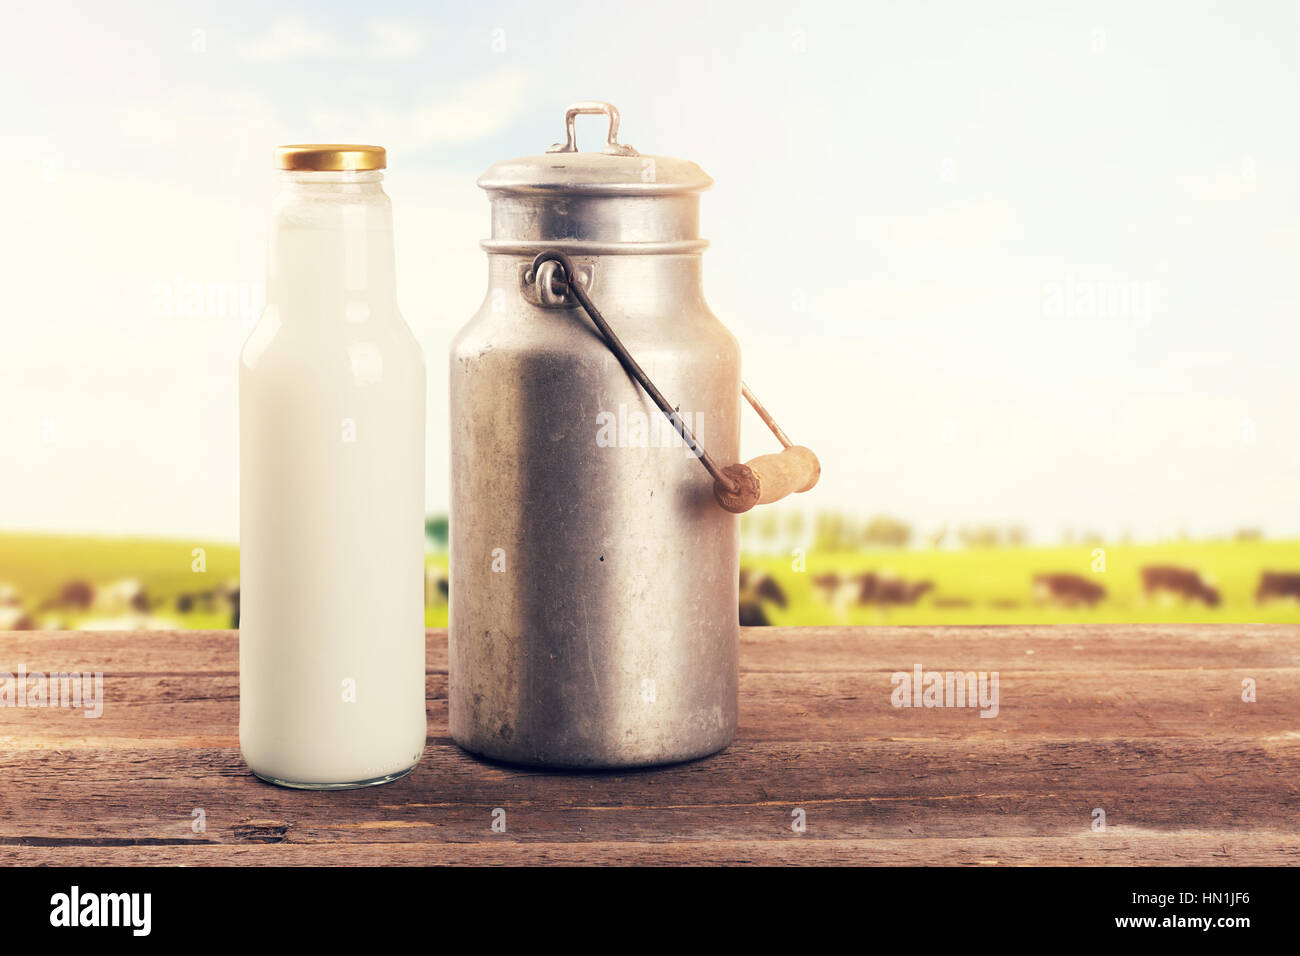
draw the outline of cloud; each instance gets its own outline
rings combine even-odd
[[[528,83],[523,72],[509,71],[463,86],[449,98],[407,109],[395,110],[372,104],[360,110],[316,110],[310,116],[311,125],[321,134],[336,141],[376,142],[387,146],[391,151],[414,152],[437,144],[466,143],[482,139],[510,126],[525,101]]]
[[[281,62],[300,59],[364,59],[378,61],[395,61],[413,58],[422,52],[426,45],[423,33],[409,24],[398,21],[375,21],[367,24],[368,42],[361,45],[345,43],[329,32],[314,26],[304,19],[290,17],[277,20],[266,34],[245,44],[240,51],[244,58],[260,62]]]
[[[368,26],[371,39],[365,54],[371,59],[387,61],[410,59],[420,54],[426,47],[424,35],[409,24],[395,21],[371,22]]]
[[[311,57],[317,58],[339,56],[343,48],[336,38],[324,31],[313,27],[301,18],[282,18],[274,23],[265,35],[245,45],[240,52],[247,58],[263,62],[272,62]]]

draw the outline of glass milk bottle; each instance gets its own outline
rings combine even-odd
[[[382,186],[385,150],[371,146],[282,146],[275,154],[281,185],[274,205],[266,309],[243,347],[240,368],[241,584],[240,659],[240,736],[243,755],[253,773],[272,783],[298,788],[341,789],[389,782],[409,772],[421,757],[426,737],[423,569],[425,367],[420,347],[396,308],[391,203]]]

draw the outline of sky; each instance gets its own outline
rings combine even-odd
[[[484,296],[488,201],[473,181],[496,160],[538,153],[562,137],[564,106],[580,99],[607,99],[622,110],[622,139],[646,153],[693,159],[717,182],[703,198],[706,297],[743,346],[744,377],[795,440],[819,452],[824,478],[798,506],[893,515],[925,528],[1015,522],[1046,543],[1068,530],[1145,539],[1256,528],[1271,536],[1300,536],[1300,181],[1300,7],[1292,3],[698,3],[258,4],[222,3],[31,5],[12,15],[0,43],[0,166],[6,186],[0,223],[0,529],[238,538],[237,354],[257,315],[264,285],[275,144],[297,142],[375,142],[388,147],[401,307],[429,363],[428,510],[447,507],[447,347]],[[745,457],[773,450],[772,438],[752,415],[742,434]],[[197,286],[229,306],[193,309],[177,291]],[[595,119],[579,126],[579,143],[599,137]]]

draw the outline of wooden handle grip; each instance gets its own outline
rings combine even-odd
[[[737,484],[734,492],[715,481],[714,494],[717,501],[726,510],[737,514],[746,512],[759,504],[766,504],[781,500],[792,493],[809,491],[816,484],[820,476],[820,464],[815,454],[805,446],[790,446],[778,453],[759,456],[747,463],[728,466],[722,471]]]

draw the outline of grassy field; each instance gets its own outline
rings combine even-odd
[[[1300,541],[1254,540],[1105,546],[1105,572],[1093,572],[1093,545],[1064,548],[1009,548],[808,553],[804,572],[793,571],[791,559],[783,556],[745,556],[742,566],[773,575],[788,597],[788,606],[764,605],[772,624],[1034,624],[1068,622],[1280,621],[1300,622],[1300,604],[1289,600],[1256,606],[1252,597],[1261,569],[1300,571]],[[238,550],[234,545],[214,542],[0,533],[0,584],[12,585],[27,608],[36,608],[72,579],[84,579],[100,587],[125,578],[140,580],[158,605],[151,615],[188,628],[228,627],[228,613],[175,613],[175,597],[238,579]],[[914,606],[883,609],[841,601],[828,603],[812,588],[813,577],[831,571],[843,576],[869,571],[892,574],[907,580],[933,580],[935,588]],[[1146,601],[1140,591],[1140,567],[1150,564],[1170,564],[1194,569],[1221,591],[1224,600],[1216,609],[1169,599]],[[1072,572],[1100,583],[1109,593],[1095,609],[1070,609],[1035,602],[1031,578],[1041,572]],[[425,609],[428,626],[446,626],[445,604]],[[56,624],[70,628],[98,615],[62,613]],[[205,549],[206,573],[192,571],[193,549]],[[429,565],[446,567],[446,555],[429,555]],[[941,606],[950,601],[966,601],[965,607]]]
[[[746,557],[741,565],[775,575],[790,602],[787,608],[764,605],[772,624],[1039,624],[1073,622],[1226,622],[1271,621],[1300,622],[1300,605],[1291,600],[1255,605],[1254,594],[1261,570],[1300,570],[1300,541],[1254,540],[1104,546],[1105,571],[1093,572],[1094,546],[944,550],[902,550],[846,553],[808,554],[805,573],[792,572],[789,557]],[[935,588],[912,607],[879,608],[829,605],[816,594],[810,579],[825,572],[851,573],[890,573],[907,580],[932,580]],[[1192,568],[1222,593],[1222,603],[1213,609],[1168,598],[1146,601],[1141,591],[1140,568],[1154,563]],[[1070,609],[1036,602],[1031,581],[1036,573],[1072,573],[1099,583],[1108,594],[1095,608]],[[944,599],[967,600],[968,607],[937,606]]]
[[[196,629],[229,627],[229,614],[219,612],[178,615],[171,609],[178,594],[210,588],[220,583],[237,581],[240,571],[237,545],[199,540],[181,541],[140,538],[97,537],[27,533],[0,533],[0,583],[14,587],[29,610],[55,595],[68,580],[81,579],[100,587],[125,578],[142,581],[148,593],[167,602],[156,611],[157,616],[172,618],[184,627]],[[85,614],[57,613],[59,625],[70,627],[101,616],[92,611]],[[198,574],[192,570],[195,548],[203,548],[206,571]]]

